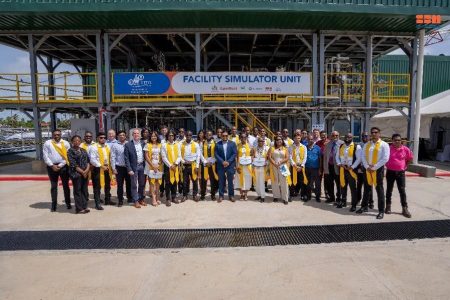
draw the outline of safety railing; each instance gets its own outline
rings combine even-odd
[[[38,101],[40,103],[90,103],[97,102],[97,73],[74,73],[64,72],[62,73],[39,73],[36,75],[37,79],[37,87],[39,96]],[[50,76],[53,76],[53,82],[51,82]]]
[[[112,103],[143,102],[195,102],[195,95],[191,94],[168,95],[117,95],[113,93],[112,98]]]
[[[372,79],[372,102],[389,103],[409,103],[410,99],[410,74],[378,73],[374,73]]]
[[[36,73],[36,77],[37,99],[38,103],[93,103],[97,102],[97,73],[74,73],[64,72],[62,73]],[[30,74],[0,74],[0,103],[16,104],[31,103],[33,99],[32,94],[32,85],[31,81],[32,77]]]
[[[0,75],[0,103],[11,103],[15,104],[28,103],[32,103],[31,74],[10,74],[4,73]]]
[[[331,96],[338,97],[342,102],[357,101],[364,102],[365,88],[365,73],[339,72],[330,72],[325,74],[325,96]]]

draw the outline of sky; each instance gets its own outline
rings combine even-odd
[[[0,73],[29,73],[29,58],[27,52],[10,47],[0,44]],[[443,37],[445,37],[444,41],[433,45],[425,46],[425,55],[442,55],[450,56],[450,32]],[[66,64],[61,64],[56,70],[56,72],[62,72],[66,71],[71,72],[77,72],[73,66]],[[46,73],[46,69],[38,59],[38,72]],[[10,111],[0,112],[0,118],[3,118],[12,114]],[[404,54],[402,50],[399,49],[389,54]],[[450,30],[450,25],[448,25],[441,30]],[[0,89],[0,95],[2,95],[2,91]]]

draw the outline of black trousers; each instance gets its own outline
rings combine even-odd
[[[89,179],[84,177],[80,175],[79,177],[73,178],[72,177],[73,191],[74,199],[76,210],[76,211],[80,211],[86,209],[87,207],[88,198],[89,194],[88,193],[88,185]]]
[[[195,197],[198,193],[198,178],[194,181],[192,177],[192,172],[193,166],[190,164],[185,164],[183,167],[183,195],[184,197],[188,196],[190,188],[190,182],[192,182],[193,188],[193,196]]]
[[[306,187],[303,183],[303,172],[299,171],[298,173],[297,171],[297,183],[298,184],[294,185],[293,180],[293,175],[291,175],[291,179],[292,183],[290,187],[290,195],[293,197],[295,197],[299,195],[300,193],[300,196],[306,196]],[[291,174],[294,174],[295,170],[292,166],[291,169]]]
[[[357,200],[356,204],[357,206],[362,199],[363,193],[363,191],[364,181],[365,173],[365,169],[363,168],[362,167],[363,173],[357,173]],[[369,191],[368,189],[369,197],[369,202],[368,200],[369,205],[373,205],[374,201],[373,200],[373,196],[372,187],[369,186]],[[367,187],[364,188],[365,190]]]
[[[327,191],[328,195],[331,200],[339,202],[341,199],[341,192],[339,180],[339,174],[335,172],[335,170],[334,165],[328,165],[329,169],[329,175],[328,173],[326,177],[325,175],[325,180],[324,185],[325,183],[325,188]],[[334,194],[334,186],[336,186],[336,197]]]
[[[169,168],[165,165],[164,164],[164,168],[165,190],[166,198],[172,200],[176,198],[177,190],[177,185],[178,185],[177,181],[174,181],[173,185],[170,181],[170,173]]]
[[[384,212],[385,206],[385,196],[383,183],[384,173],[384,166],[376,170],[376,174],[377,184],[375,188],[377,193],[378,203],[378,208],[379,212]],[[368,207],[369,196],[369,190],[370,192],[372,187],[368,184],[367,177],[365,171],[364,172],[364,191],[363,200],[361,206],[362,207]]]
[[[131,180],[126,167],[124,166],[116,166],[117,173],[116,177],[117,185],[117,192],[118,200],[119,202],[123,202],[124,197],[123,196],[124,192],[123,187],[125,181],[127,199],[131,201],[132,200],[131,189]]]
[[[347,199],[347,193],[348,187],[350,188],[351,198],[351,204],[352,206],[356,206],[358,201],[357,192],[357,180],[356,180],[352,177],[350,172],[348,170],[344,170],[344,174],[345,184],[343,188],[341,185],[341,197],[342,195],[341,201],[346,203]],[[354,170],[355,174],[358,170]]]
[[[316,200],[320,200],[321,190],[321,178],[319,175],[319,168],[306,168],[305,173],[306,171],[306,176],[308,180],[308,184],[306,186],[305,193],[305,197],[306,195],[307,199],[311,199],[312,195],[312,191],[314,190],[314,192]],[[302,184],[303,182],[303,175],[302,177]]]
[[[100,167],[94,167],[91,173],[93,186],[94,194],[95,205],[100,206],[101,185],[100,182]],[[111,191],[111,179],[108,171],[104,171],[105,183],[104,189],[105,199],[105,204],[109,204],[111,197],[110,189]]]
[[[163,194],[165,191],[165,178],[166,174],[164,170],[166,169],[163,169],[163,175],[162,173],[161,183],[159,188],[160,190],[160,194]]]
[[[57,205],[57,200],[58,182],[58,178],[61,178],[62,184],[63,185],[64,197],[66,205],[70,205],[70,199],[69,176],[69,170],[67,165],[63,166],[59,171],[55,172],[52,168],[47,166],[47,170],[51,185],[51,191],[50,189],[51,195],[52,205],[55,206]]]
[[[213,168],[212,166],[208,167],[206,167],[202,164],[201,165],[201,171],[200,190],[200,194],[202,198],[205,197],[207,188],[207,180],[204,179],[204,174],[205,168],[209,169],[208,170],[209,179],[210,183],[211,195],[214,198],[218,190],[218,181],[214,176]]]
[[[390,206],[392,202],[391,199],[392,199],[392,195],[394,184],[396,181],[400,197],[402,207],[408,207],[407,202],[405,188],[405,171],[397,171],[387,170],[386,175],[387,186],[386,191],[386,204]]]

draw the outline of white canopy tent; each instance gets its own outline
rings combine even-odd
[[[422,100],[421,104],[421,115],[420,134],[420,138],[424,138],[428,139],[432,137],[430,131],[433,118],[450,118],[450,89],[440,93],[429,97]],[[408,121],[406,116],[408,115],[408,108],[403,109],[403,114],[399,111],[395,109],[375,115],[370,122],[371,127],[375,126],[380,128],[383,136],[390,136],[395,133],[398,133],[404,137],[408,136],[407,135]]]

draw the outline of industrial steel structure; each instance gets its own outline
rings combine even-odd
[[[52,0],[0,0],[0,43],[28,51],[30,60],[30,72],[26,74],[0,74],[0,107],[19,109],[35,121],[36,143],[40,144],[40,120],[50,114],[53,123],[57,112],[73,112],[85,117],[96,117],[102,129],[131,126],[139,119],[151,127],[171,119],[189,118],[181,124],[198,129],[222,123],[229,126],[233,124],[259,125],[269,130],[281,127],[299,127],[326,124],[332,127],[332,121],[341,118],[348,119],[352,132],[356,127],[367,128],[370,116],[384,109],[409,107],[409,139],[414,141],[414,120],[416,105],[420,105],[424,38],[428,23],[444,25],[450,15],[450,0],[276,0],[270,1],[246,0],[195,1],[143,0],[76,0],[72,1]],[[299,71],[312,73],[312,93],[299,95],[118,95],[114,93],[113,72],[134,72],[189,71]],[[373,70],[374,59],[400,47],[409,58],[409,71],[404,73],[381,73]],[[62,62],[76,66],[77,73],[58,73],[57,68]],[[38,59],[45,65],[47,72],[42,74],[37,71]],[[438,16],[439,20],[424,21],[430,16]],[[42,157],[38,146],[37,159]]]

